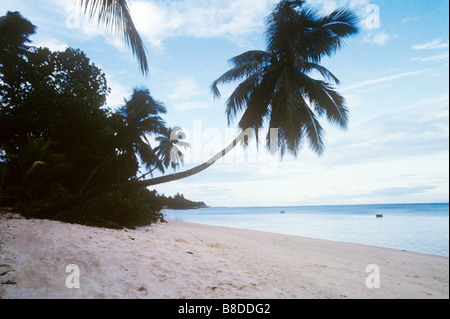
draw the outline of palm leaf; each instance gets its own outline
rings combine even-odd
[[[140,65],[141,72],[145,75],[149,73],[146,48],[135,26],[131,16],[127,0],[78,0],[85,14],[92,20],[96,18],[99,24],[114,31],[121,36],[132,50]]]
[[[347,129],[348,119],[348,111],[345,100],[341,95],[331,88],[330,84],[317,80],[311,78],[305,74],[301,73],[297,73],[298,81],[302,85],[301,90],[305,96],[307,96],[319,115],[326,113],[328,119],[331,123],[336,124],[343,129]]]
[[[260,71],[255,72],[240,84],[238,86],[233,92],[228,100],[226,104],[226,112],[228,120],[229,126],[235,118],[238,112],[242,111],[248,103],[250,99],[251,94],[255,89],[259,85],[262,72]]]

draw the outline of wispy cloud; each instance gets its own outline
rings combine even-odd
[[[422,44],[414,45],[413,48],[415,50],[430,50],[444,48],[449,48],[449,43],[442,43],[440,39],[435,39],[435,40]]]
[[[412,104],[408,104],[402,107],[398,106],[380,114],[351,124],[348,134],[331,137],[329,146],[337,148],[333,159],[339,162],[340,155],[344,161],[348,160],[347,155],[352,153],[352,160],[360,163],[370,160],[384,158],[400,158],[404,156],[423,156],[433,154],[437,152],[448,152],[449,120],[449,97],[447,93],[418,101]]]
[[[402,24],[404,24],[412,22],[418,22],[420,19],[417,17],[407,17],[402,20]]]
[[[383,31],[380,32],[373,35],[367,35],[363,40],[364,42],[378,45],[383,46],[392,38],[390,35]]]
[[[397,80],[412,76],[415,76],[423,73],[428,70],[423,70],[408,72],[396,74],[390,76],[369,80],[365,81],[343,88],[342,91],[346,91],[353,90],[359,88],[383,83]]]
[[[177,110],[185,111],[197,109],[205,109],[211,106],[207,103],[212,99],[207,93],[208,89],[199,84],[194,77],[179,77],[173,81],[170,91],[168,95],[170,105],[174,107]]]
[[[449,59],[449,52],[446,52],[446,53],[438,55],[427,57],[420,57],[411,59],[411,61],[419,61],[423,62],[438,61],[448,61]]]

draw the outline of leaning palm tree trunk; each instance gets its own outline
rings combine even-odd
[[[184,179],[202,172],[210,167],[233,150],[237,146],[239,142],[243,143],[246,137],[250,136],[249,129],[241,132],[239,136],[227,147],[206,162],[198,166],[186,171],[143,181],[136,181],[124,183],[114,184],[104,187],[95,189],[86,193],[75,196],[70,199],[63,201],[44,207],[24,212],[22,214],[27,217],[50,217],[56,213],[67,210],[73,207],[84,203],[102,194],[125,189],[129,190],[132,189],[144,188],[176,181]]]

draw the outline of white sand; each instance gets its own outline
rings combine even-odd
[[[0,214],[0,298],[7,298],[192,298],[198,299],[209,298],[253,299],[259,298],[449,298],[449,258],[425,255],[395,250],[266,233],[177,222],[170,222],[136,230],[123,231],[100,229],[40,220],[12,219]],[[67,289],[66,284],[66,265],[75,264],[80,268],[80,289]],[[366,288],[366,267],[370,264],[377,264],[380,270],[380,289],[370,289]]]

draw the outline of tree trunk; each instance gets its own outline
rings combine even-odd
[[[93,170],[83,186],[80,192],[80,194],[84,194],[88,186],[91,182],[95,176],[99,171],[102,168],[108,166],[112,159],[114,159],[115,155],[111,156],[109,156],[106,158]]]
[[[81,204],[99,195],[119,190],[126,189],[144,188],[148,187],[180,180],[197,174],[205,170],[210,167],[236,147],[238,143],[243,141],[245,137],[249,135],[248,131],[242,131],[240,135],[226,148],[204,163],[198,166],[186,171],[143,181],[137,181],[115,184],[100,188],[75,196],[68,200],[63,201],[44,207],[28,211],[21,213],[26,217],[39,217],[44,218],[49,217],[57,213]]]

